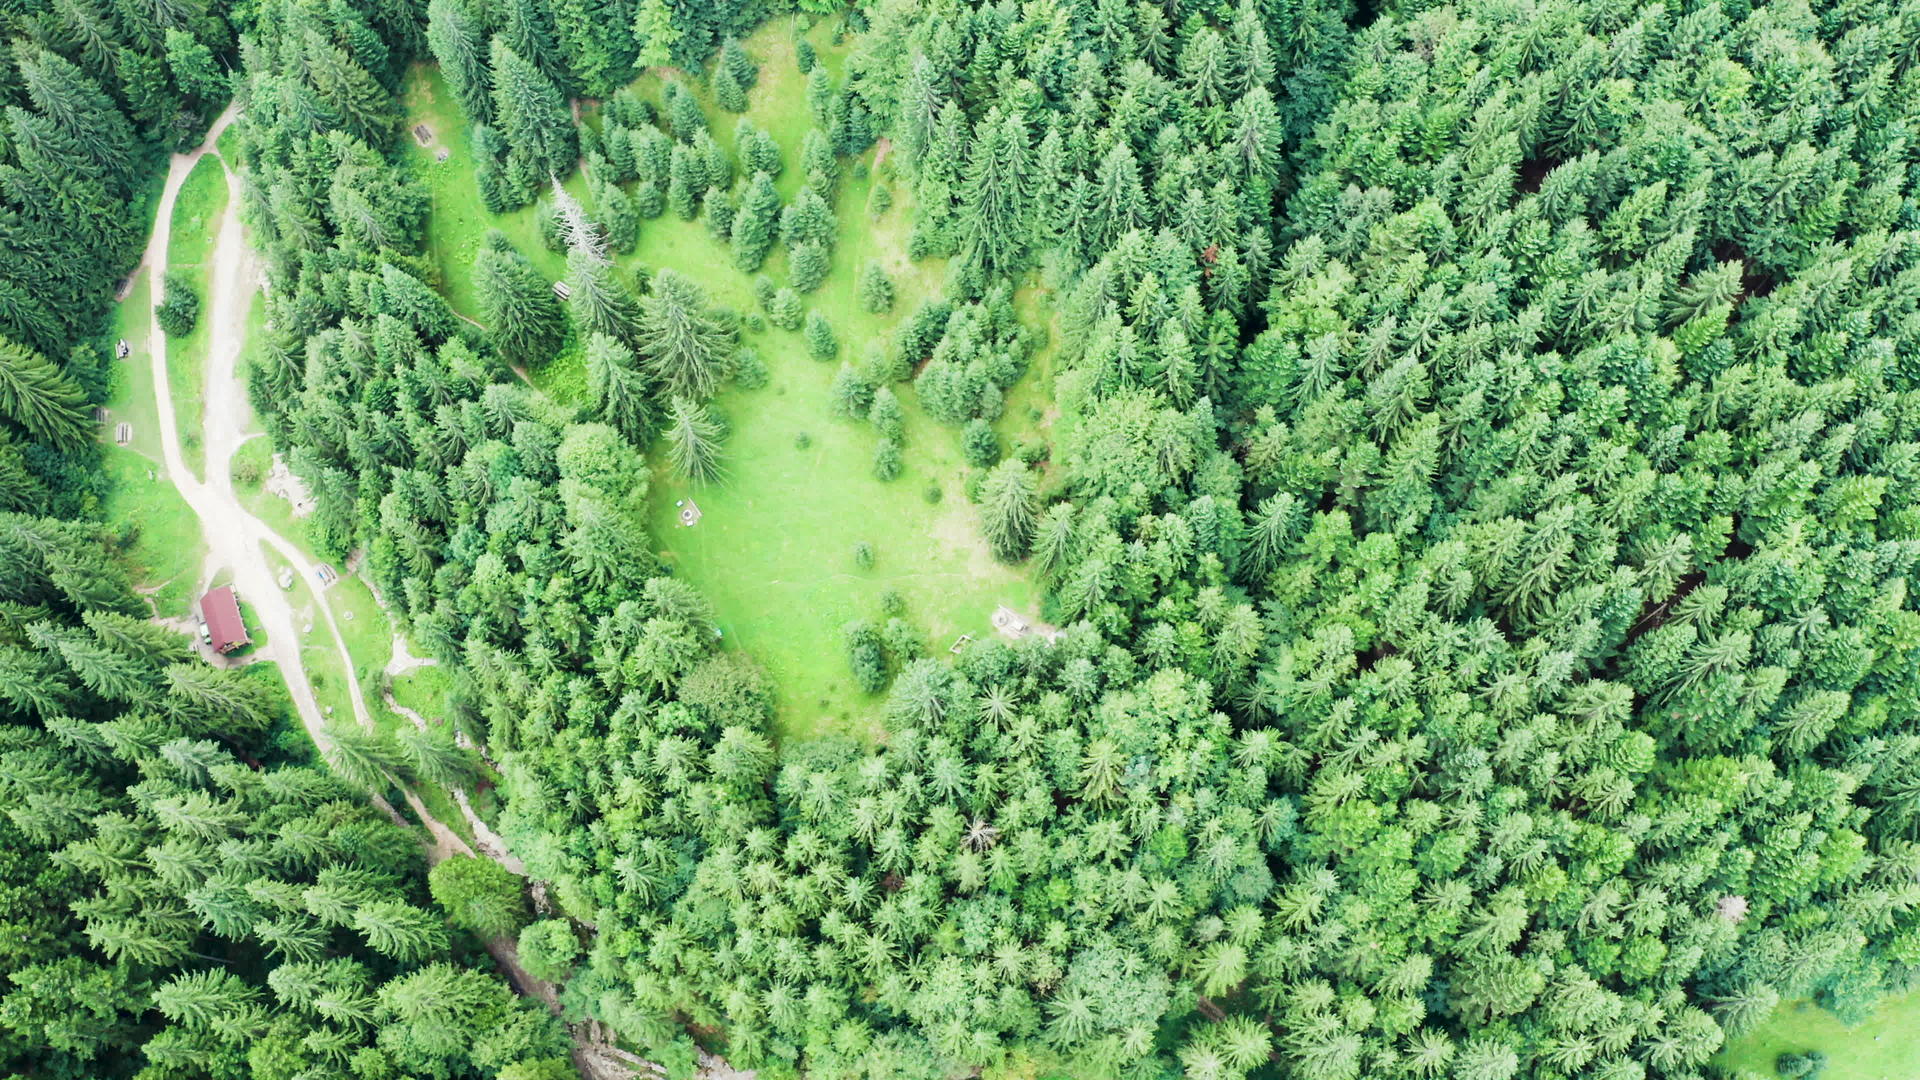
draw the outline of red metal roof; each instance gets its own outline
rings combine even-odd
[[[224,653],[251,643],[239,611],[235,594],[230,586],[224,586],[207,592],[201,601],[201,612],[209,631],[211,645],[218,652]]]

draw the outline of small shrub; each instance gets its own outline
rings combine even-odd
[[[806,450],[813,444],[809,433],[803,431],[796,434],[794,441],[794,445],[797,450]]]
[[[875,477],[884,482],[897,478],[903,468],[903,460],[900,446],[895,440],[882,438],[876,446],[872,461],[872,472]]]
[[[182,337],[192,332],[196,325],[200,309],[200,301],[192,286],[191,281],[183,274],[175,272],[165,275],[163,302],[155,308],[156,317],[164,333],[171,337]]]
[[[904,596],[896,589],[889,589],[883,592],[880,599],[880,606],[883,613],[891,617],[898,617],[904,615],[907,606]]]
[[[538,978],[551,982],[562,982],[570,975],[581,951],[579,940],[571,924],[564,919],[541,919],[528,924],[520,933],[518,940],[519,959],[528,972]]]
[[[965,425],[962,436],[963,455],[968,464],[977,468],[987,468],[997,463],[1001,455],[999,440],[989,423],[982,419],[976,418]]]
[[[733,378],[736,385],[744,389],[757,389],[766,386],[771,377],[768,368],[755,349],[749,346],[738,349],[733,358]]]
[[[943,500],[943,491],[939,483],[930,483],[923,492],[923,497],[929,505],[937,505]]]
[[[855,566],[862,570],[867,570],[873,567],[875,559],[874,549],[869,542],[861,541],[855,544],[852,551],[852,556]]]

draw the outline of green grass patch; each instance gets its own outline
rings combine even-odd
[[[189,616],[206,551],[197,516],[153,460],[131,449],[109,446],[103,448],[102,459],[109,481],[102,511],[113,532],[138,589],[152,605],[155,617]]]
[[[1745,1074],[1771,1078],[1776,1076],[1774,1064],[1780,1054],[1820,1050],[1829,1058],[1819,1080],[1911,1080],[1920,1073],[1920,991],[1912,991],[1885,999],[1866,1022],[1847,1028],[1835,1015],[1807,1001],[1783,1002],[1768,1020],[1758,1028],[1732,1041],[1717,1061],[1737,1076]]]
[[[404,156],[429,189],[431,205],[428,230],[428,254],[439,273],[441,288],[456,311],[474,320],[479,317],[479,303],[471,282],[472,260],[490,229],[500,229],[549,280],[564,276],[565,259],[544,247],[534,205],[503,215],[490,214],[481,201],[476,183],[469,125],[436,66],[417,64],[409,70],[401,93],[407,117]],[[577,173],[566,181],[567,189],[585,199],[585,180]],[[424,123],[431,133],[429,144],[422,145],[413,130]]]
[[[272,467],[273,448],[268,438],[262,435],[246,439],[234,452],[229,467],[235,496],[242,506],[274,532],[294,545],[315,562],[328,561],[313,550],[304,518],[295,515],[291,504],[284,497],[266,491],[266,481]]]
[[[927,419],[908,384],[895,385],[908,414],[904,470],[889,484],[872,478],[871,460],[877,437],[867,424],[831,416],[828,389],[841,359],[857,364],[870,348],[887,348],[900,321],[943,288],[944,262],[906,259],[911,202],[896,183],[892,209],[876,218],[867,211],[876,176],[876,149],[857,160],[842,160],[836,210],[841,227],[829,277],[805,302],[830,320],[841,348],[836,361],[814,361],[799,334],[776,329],[745,335],[770,371],[766,387],[728,390],[714,402],[732,430],[723,448],[728,479],[697,491],[658,468],[648,521],[664,559],[712,601],[725,637],[767,667],[780,693],[777,731],[787,739],[836,732],[874,733],[880,696],[860,693],[841,657],[843,624],[857,616],[883,621],[882,596],[898,591],[928,653],[941,657],[960,634],[991,634],[990,614],[1000,603],[1037,614],[1040,592],[1020,569],[995,562],[980,537],[977,511],[964,498],[968,474],[956,431]],[[479,204],[466,125],[436,68],[417,67],[408,75],[406,152],[433,191],[429,249],[444,278],[443,290],[458,311],[476,314],[468,267],[488,227],[499,227],[550,277],[562,275],[565,261],[545,250],[530,210],[496,217]],[[761,67],[745,118],[777,141],[786,164],[777,186],[789,198],[801,185],[800,148],[809,126],[804,79],[793,59],[793,22],[781,18],[762,27],[745,43]],[[683,221],[670,212],[642,223],[636,252],[618,259],[622,269],[673,267],[701,284],[711,301],[750,315],[758,310],[750,276],[739,272],[703,220]],[[1044,437],[1052,414],[1049,346],[1010,395],[999,428],[1004,442]],[[666,80],[682,80],[702,104],[715,138],[731,152],[738,116],[714,107],[704,83],[670,70],[646,73],[633,86],[657,103]],[[577,347],[530,371],[534,384],[560,401],[575,405],[585,398],[585,378]],[[891,313],[872,315],[857,301],[857,277],[869,260],[880,263],[894,283],[896,301]],[[846,45],[832,43],[835,20],[823,20],[807,32],[830,71],[843,63]],[[1022,315],[1037,322],[1050,318],[1050,298],[1030,287],[1019,298]],[[693,529],[678,525],[679,501],[692,497],[705,515]],[[776,251],[764,269],[778,283],[787,277],[785,252]],[[875,554],[871,569],[855,565],[854,546],[865,543]],[[411,132],[421,122],[433,133],[426,147]]]
[[[124,360],[115,358],[109,369],[107,416],[100,438],[113,443],[117,424],[128,423],[132,435],[126,447],[159,467],[163,460],[156,396],[153,389],[150,334],[153,278],[149,270],[143,268],[135,274],[127,298],[115,307],[108,343],[110,348],[123,339],[130,345],[130,355]]]
[[[202,433],[208,329],[211,258],[219,222],[228,202],[225,170],[218,156],[208,154],[199,159],[180,188],[171,216],[168,252],[168,273],[178,273],[189,279],[200,302],[200,316],[192,332],[167,343],[168,379],[184,460],[196,477],[204,476]],[[156,282],[154,304],[164,299]]]
[[[391,679],[390,687],[396,702],[419,713],[430,720],[447,718],[451,711],[448,700],[453,688],[452,679],[446,669],[436,664],[417,667]]]

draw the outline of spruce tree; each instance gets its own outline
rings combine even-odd
[[[894,301],[894,289],[891,281],[877,261],[869,260],[863,267],[857,286],[858,297],[863,308],[869,313],[880,314],[888,312],[892,309]]]
[[[471,124],[491,124],[493,113],[488,52],[484,23],[470,5],[470,0],[431,0],[428,7],[427,41],[454,96]]]
[[[63,448],[78,447],[90,436],[91,424],[86,409],[85,395],[77,384],[49,360],[37,352],[4,338],[0,338],[0,416],[17,424],[35,440]]]
[[[1002,115],[996,107],[977,126],[968,158],[966,177],[962,192],[961,220],[967,253],[983,267],[991,270],[1012,268],[1026,244],[1030,147],[1024,118],[1016,111]]]
[[[825,361],[833,359],[838,353],[839,345],[831,325],[823,313],[814,310],[806,316],[804,335],[809,354],[816,361]]]
[[[676,24],[668,0],[639,0],[634,17],[633,34],[638,47],[635,63],[640,68],[658,67],[673,63],[676,58],[676,47],[684,31]]]
[[[640,316],[635,345],[652,375],[674,395],[699,401],[711,396],[725,376],[726,360],[734,344],[733,336],[707,308],[705,296],[696,283],[672,269],[663,269],[654,275],[651,292],[640,301]]]
[[[1008,562],[1017,561],[1028,553],[1039,512],[1037,495],[1032,477],[1025,463],[1014,457],[1002,462],[989,473],[981,485],[980,501],[983,531],[996,557]]]
[[[781,212],[780,200],[769,173],[759,171],[752,179],[734,215],[730,231],[734,265],[739,270],[750,273],[759,270],[775,240],[775,228]]]
[[[497,348],[511,363],[532,364],[552,357],[566,333],[566,319],[560,303],[551,286],[527,259],[496,233],[475,256],[474,283],[482,317]]]
[[[618,279],[613,268],[584,251],[573,251],[568,256],[569,309],[573,322],[582,334],[605,333],[625,342],[632,342],[639,326],[640,310],[630,291]]]
[[[716,482],[724,476],[724,470],[720,463],[718,440],[720,435],[719,427],[708,414],[705,406],[681,396],[671,398],[666,428],[669,462],[677,474],[694,483]]]
[[[618,430],[637,445],[644,445],[649,437],[654,417],[650,385],[631,349],[614,337],[603,333],[590,335],[586,346],[585,359],[590,403],[599,417]]]
[[[547,75],[509,46],[504,36],[495,36],[490,49],[494,107],[502,135],[512,154],[525,161],[525,168],[540,176],[564,176],[572,171],[576,152],[575,130],[564,96]]]
[[[789,260],[790,281],[794,289],[802,293],[810,293],[823,284],[831,269],[831,261],[826,248],[818,243],[804,243],[794,249]]]

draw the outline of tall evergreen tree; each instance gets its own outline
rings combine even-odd
[[[1025,556],[1031,544],[1038,516],[1037,494],[1032,476],[1026,464],[1017,458],[1009,458],[994,468],[981,484],[980,501],[983,531],[996,557],[1011,563]]]
[[[598,415],[637,445],[645,445],[649,438],[654,418],[650,385],[631,349],[610,334],[596,333],[588,338],[585,356],[590,401]]]
[[[430,0],[428,8],[427,40],[451,91],[471,124],[490,124],[493,119],[493,103],[485,25],[466,0]]]
[[[91,426],[87,413],[85,395],[77,384],[49,360],[37,352],[4,338],[0,338],[0,416],[18,424],[32,438],[58,447],[73,448],[84,442],[89,435]]]
[[[566,318],[553,289],[526,258],[501,237],[489,237],[489,243],[474,256],[474,285],[484,321],[499,351],[513,363],[528,364],[551,358],[566,334]]]
[[[569,308],[574,324],[582,334],[605,333],[625,342],[634,342],[640,326],[640,308],[625,285],[618,280],[612,267],[584,251],[575,251],[568,255]]]
[[[724,377],[726,358],[733,344],[733,336],[706,307],[706,297],[695,282],[671,269],[662,269],[653,276],[651,292],[641,300],[636,347],[652,375],[673,395],[700,401],[712,395]]]
[[[564,176],[572,171],[576,153],[575,130],[564,96],[552,81],[534,64],[519,55],[503,35],[494,37],[490,50],[494,105],[501,133],[512,154],[523,158],[528,169],[541,178]]]
[[[678,475],[695,483],[716,482],[724,476],[719,447],[720,430],[703,405],[684,397],[676,396],[671,399],[666,426],[669,462]]]
[[[1017,109],[1002,115],[996,107],[978,123],[969,152],[965,184],[962,190],[962,222],[968,254],[989,270],[1012,267],[1026,244],[1030,150],[1025,121]]]

